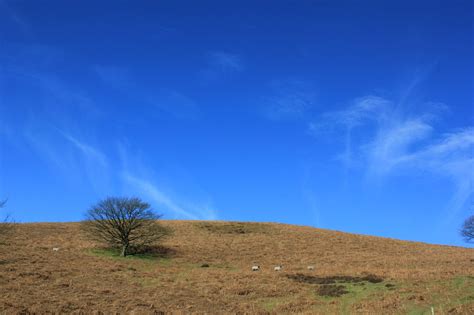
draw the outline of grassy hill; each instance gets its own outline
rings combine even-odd
[[[152,254],[123,258],[84,239],[77,223],[44,223],[19,225],[16,235],[9,243],[0,245],[0,313],[90,312],[152,313],[169,312],[194,313],[274,313],[343,314],[361,313],[378,314],[431,314],[431,306],[436,314],[474,314],[474,249],[433,245],[358,235],[285,224],[187,221],[163,221],[175,232]],[[256,262],[263,269],[252,273],[251,267]],[[282,272],[274,272],[273,267],[279,264],[283,265]],[[315,265],[315,270],[308,270],[307,265]],[[52,247],[59,247],[60,251],[53,251]]]

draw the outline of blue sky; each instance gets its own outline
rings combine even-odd
[[[461,222],[474,211],[473,6],[472,1],[199,1],[42,1],[0,0],[0,197],[9,199],[6,210],[19,221],[80,221],[85,210],[97,200],[107,196],[140,196],[168,219],[208,219],[283,222],[381,236],[443,244],[463,245],[458,232]]]

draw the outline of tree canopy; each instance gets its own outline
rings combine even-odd
[[[121,256],[126,256],[135,250],[139,247],[152,245],[163,237],[168,234],[168,230],[159,224],[157,220],[161,217],[151,209],[150,205],[138,198],[124,198],[110,197],[100,201],[89,209],[86,214],[86,218],[82,223],[83,228],[91,238],[111,246],[121,248]]]

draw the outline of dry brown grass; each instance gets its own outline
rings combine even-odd
[[[156,257],[137,257],[119,258],[97,248],[81,236],[78,223],[20,224],[10,244],[0,245],[0,313],[93,312],[152,313],[160,311],[178,313],[292,313],[319,314],[357,313],[368,314],[430,314],[432,305],[436,314],[474,314],[474,249],[432,245],[349,234],[306,227],[277,224],[175,221],[162,222],[174,230],[174,234],[163,242],[164,250]],[[325,290],[343,292],[338,296],[320,296]],[[263,268],[258,272],[251,272],[252,263],[257,263]],[[383,282],[369,281],[371,275],[383,278]],[[273,267],[280,264],[284,266],[281,272],[273,272]],[[306,270],[307,265],[315,265],[315,271]],[[60,247],[59,251],[53,253],[52,247]],[[339,288],[322,288],[327,285]]]

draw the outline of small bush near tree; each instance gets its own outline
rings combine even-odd
[[[469,243],[474,243],[474,214],[466,219],[463,225],[461,230],[461,234],[466,242]]]
[[[89,209],[86,213],[85,221],[82,221],[82,228],[89,237],[106,245],[115,248],[119,248],[123,257],[136,252],[139,248],[143,249],[153,245],[169,233],[168,229],[159,224],[158,220],[161,216],[154,212],[148,203],[144,202],[138,198],[124,198],[110,197],[100,201]]]

